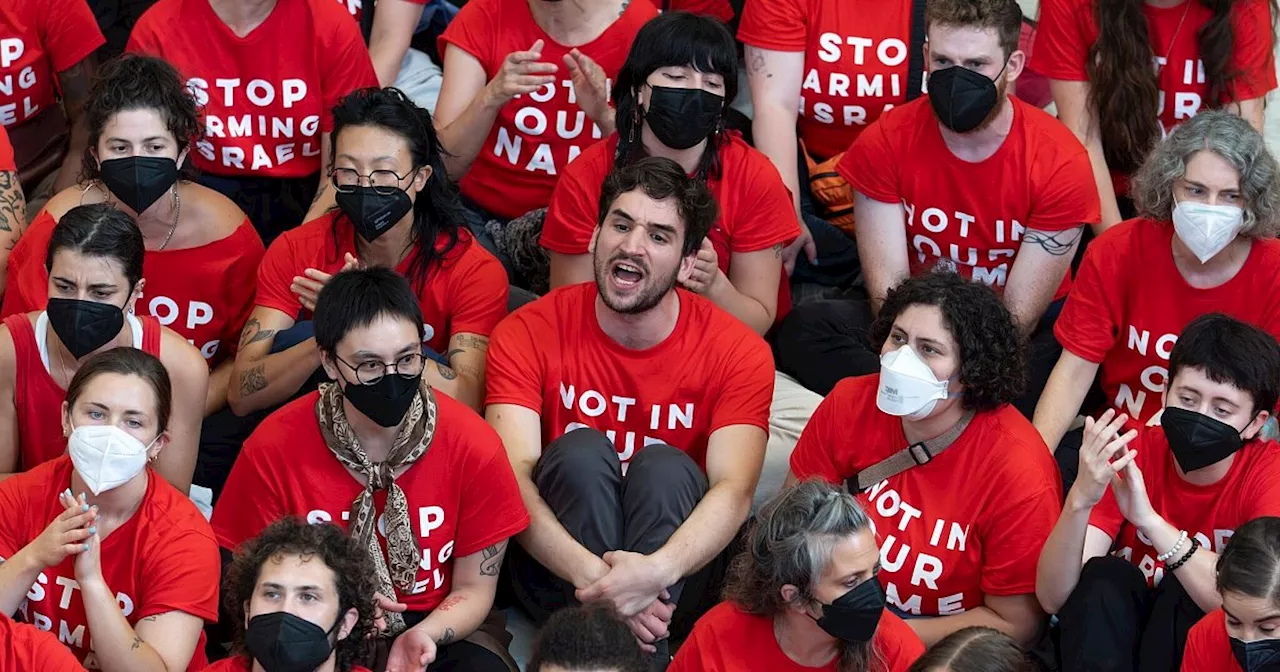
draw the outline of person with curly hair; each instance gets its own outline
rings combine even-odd
[[[880,582],[886,590],[888,604],[930,646],[956,630],[976,625],[996,628],[1025,645],[1037,636],[1045,619],[1035,598],[1035,562],[1060,510],[1059,478],[1049,452],[1032,424],[1009,404],[1025,387],[1027,363],[1023,344],[1012,316],[992,289],[949,272],[936,271],[906,280],[889,292],[870,333],[881,354],[880,373],[841,380],[816,410],[792,455],[789,482],[814,477],[845,485],[858,496],[882,538]]]
[[[1166,368],[1171,347],[1187,324],[1205,312],[1221,312],[1280,336],[1280,178],[1280,166],[1266,148],[1263,137],[1243,119],[1222,111],[1209,111],[1182,124],[1156,148],[1132,182],[1140,216],[1112,228],[1090,244],[1054,333],[1064,348],[1034,413],[1034,423],[1058,460],[1067,489],[1073,479],[1084,428],[1068,429],[1087,399],[1097,377],[1106,401],[1082,410],[1097,414],[1109,406],[1143,424],[1159,411],[1168,376]]]
[[[1280,661],[1280,634],[1276,628],[1280,619],[1280,517],[1264,516],[1252,520],[1237,528],[1218,558],[1216,568],[1216,587],[1222,598],[1222,608],[1206,615],[1188,633],[1182,666],[1183,672],[1198,672],[1202,670],[1220,670],[1226,672],[1273,672]]]
[[[988,627],[974,626],[953,633],[934,646],[911,666],[909,672],[1038,672],[1039,668],[1022,648],[1004,633]]]
[[[732,561],[724,590],[725,600],[700,618],[668,668],[669,672],[736,672],[740,670],[768,670],[772,672],[803,672],[810,669],[834,672],[904,672],[925,650],[920,638],[898,617],[885,611],[885,595],[877,576],[881,567],[880,552],[870,520],[853,495],[815,478],[775,494],[759,512],[743,549]]]
[[[259,535],[242,543],[227,568],[222,588],[224,604],[236,627],[233,655],[206,668],[207,672],[239,672],[288,670],[294,672],[369,672],[355,662],[365,660],[369,652],[369,638],[375,633],[374,570],[365,551],[339,527],[329,523],[310,524],[295,517],[285,517],[264,528]]]
[[[527,672],[648,672],[652,669],[650,660],[642,651],[633,634],[610,604],[597,603],[559,610],[552,615],[537,636]]]
[[[1225,315],[1213,313],[1192,320],[1173,346],[1160,424],[1126,431],[1127,416],[1110,408],[1099,417],[1086,419],[1077,478],[1067,496],[1065,506],[1039,560],[1036,593],[1043,608],[1059,617],[1062,671],[1176,670],[1189,628],[1205,614],[1225,604],[1215,584],[1214,564],[1236,528],[1255,517],[1280,515],[1280,445],[1258,436],[1280,397],[1280,344],[1267,332]]]

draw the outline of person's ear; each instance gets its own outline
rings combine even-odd
[[[168,444],[170,440],[170,433],[166,430],[158,434],[147,451],[147,459],[148,463],[154,462],[162,451]]]
[[[141,278],[135,286],[131,294],[124,307],[124,312],[132,314],[136,312],[136,303],[142,298],[144,289],[146,282],[146,278]]]
[[[1242,439],[1246,440],[1250,440],[1258,436],[1267,422],[1271,417],[1269,411],[1262,409],[1244,429],[1241,434]]]
[[[412,185],[415,193],[421,193],[425,188],[429,180],[433,174],[433,168],[428,165],[419,168],[413,180]]]
[[[779,590],[782,599],[787,608],[798,613],[808,614],[808,610],[806,605],[805,600],[801,599],[802,593],[798,587],[792,584],[784,584]]]
[[[73,429],[73,425],[71,419],[71,410],[68,402],[64,401],[61,406],[61,419],[64,436],[64,438],[68,437]]]
[[[594,229],[591,236],[588,247],[588,254],[594,255],[598,238],[603,224],[598,224]]]
[[[247,598],[243,603],[244,623],[244,630],[247,631],[249,626],[250,616],[250,602]]]
[[[330,354],[322,351],[321,354],[321,364],[327,376],[334,381],[338,381],[339,377],[337,368],[337,364],[332,358]]]
[[[1021,50],[1015,50],[1009,57],[1003,76],[1008,84],[1013,84],[1018,78],[1024,70],[1026,63],[1026,54]]]
[[[179,172],[183,167],[189,155],[191,148],[189,144],[187,147],[181,150],[175,162]]]
[[[696,264],[697,256],[697,249],[694,252],[682,258],[678,274],[678,280],[683,282],[689,280]]]
[[[359,619],[359,614],[356,608],[350,608],[342,617],[342,623],[338,630],[337,637],[337,641],[341,641],[350,635]]]

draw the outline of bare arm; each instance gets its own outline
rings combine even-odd
[[[393,86],[397,78],[405,55],[409,49],[414,32],[422,16],[424,5],[404,0],[378,0],[369,42],[369,53],[381,88]]]
[[[773,248],[745,253],[732,253],[728,277],[721,273],[718,281],[712,284],[706,294],[709,299],[762,335],[772,327],[777,311],[778,288],[782,266],[782,244]]]
[[[12,616],[27,598],[27,594],[36,582],[39,574],[47,567],[37,559],[33,544],[29,544],[18,551],[11,557],[0,563],[0,613],[5,617]]]
[[[492,404],[485,409],[485,418],[501,437],[508,454],[530,519],[530,526],[516,538],[532,557],[556,575],[580,589],[589,585],[609,571],[609,566],[570,535],[540,495],[532,477],[533,470],[542,452],[540,417],[534,410],[512,404]]]
[[[1044,622],[1044,615],[1032,594],[1001,596],[987,595],[983,605],[956,615],[909,619],[905,621],[921,639],[928,648],[954,632],[968,627],[981,626],[993,628],[1006,634],[1023,646],[1032,645]]]
[[[316,194],[304,218],[304,222],[318,218],[335,205],[333,190],[329,188],[330,184],[329,176],[332,168],[332,138],[330,132],[322,132],[320,136],[321,144],[321,155],[322,163],[320,173],[320,178]]]
[[[1044,231],[1028,228],[1024,233],[1019,250],[1010,270],[1003,297],[1004,302],[1024,336],[1033,332],[1068,271],[1083,231],[1083,226],[1061,231]]]
[[[1044,546],[1037,567],[1036,597],[1046,612],[1057,614],[1076,586],[1083,566],[1090,559],[1104,555],[1111,546],[1112,540],[1105,532],[1088,524],[1092,506],[1087,506],[1074,488],[1069,494],[1060,517]]]
[[[236,414],[241,416],[282,403],[295,394],[321,364],[319,350],[313,337],[281,352],[270,354],[276,333],[294,326],[295,319],[276,309],[256,306],[243,330],[227,395],[229,405]]]
[[[172,413],[168,430],[170,437],[168,445],[160,453],[155,462],[155,469],[167,481],[185,495],[189,490],[198,455],[200,436],[208,390],[209,371],[205,361],[198,351],[175,332],[165,329],[162,335],[161,359],[172,380]]]
[[[101,670],[105,672],[181,672],[187,668],[195,651],[203,625],[201,618],[179,611],[172,611],[148,617],[138,622],[136,629],[129,624],[117,603],[115,594],[100,577],[80,582],[88,626],[93,635],[94,650]]]
[[[796,129],[804,67],[804,53],[774,51],[746,45],[744,54],[754,111],[752,131],[756,148],[767,156],[777,168],[793,198],[797,213],[799,212],[798,159],[798,143]]]
[[[1216,570],[1217,554],[1202,545],[1189,560],[1173,572],[1187,593],[1202,611],[1209,612],[1222,607],[1222,600],[1216,586]],[[1181,530],[1171,524],[1161,516],[1155,515],[1151,520],[1137,526],[1140,533],[1152,541],[1151,547],[1161,552],[1174,548],[1180,538]],[[1181,558],[1191,548],[1188,540],[1184,545],[1182,550],[1171,562]]]
[[[451,590],[441,603],[420,623],[414,627],[424,629],[437,643],[446,643],[469,636],[483,623],[492,608],[497,588],[499,573],[508,542],[504,540],[470,555],[456,559],[453,573]]]
[[[550,288],[555,289],[559,287],[587,282],[593,279],[593,263],[591,254],[565,254],[553,251],[549,253],[550,259]]]
[[[7,266],[10,253],[18,241],[25,227],[26,219],[26,204],[17,173],[13,171],[2,171],[0,175],[0,295],[3,295],[6,286]]]
[[[1090,85],[1087,81],[1050,80],[1050,88],[1059,118],[1076,136],[1084,145],[1088,153],[1097,185],[1101,203],[1101,222],[1093,227],[1095,234],[1099,234],[1122,220],[1120,214],[1109,168],[1106,162],[1102,144],[1100,128],[1095,118],[1095,111],[1089,101]]]
[[[223,409],[227,404],[227,392],[234,365],[234,359],[226,359],[209,373],[204,412],[205,418]]]
[[[1034,415],[1034,424],[1052,453],[1056,451],[1057,447],[1079,411],[1098,371],[1100,365],[1084,359],[1064,348],[1049,378],[1036,407]]]
[[[444,392],[455,399],[468,405],[478,412],[482,410],[485,390],[484,381],[486,362],[485,358],[489,342],[488,337],[470,333],[457,333],[450,338],[448,352],[444,353],[449,362],[449,366],[431,361],[424,370],[424,376],[433,388]]]
[[[1241,117],[1250,123],[1258,132],[1262,133],[1264,129],[1265,98],[1255,98],[1228,104],[1226,109]]]
[[[14,398],[16,362],[13,340],[7,328],[0,325],[0,481],[18,472],[20,438],[17,425],[16,410]]]
[[[902,204],[877,201],[855,192],[855,219],[858,223],[857,247],[862,266],[866,287],[870,298],[873,314],[877,314],[886,297],[887,291],[909,277],[908,245],[905,212]]]
[[[477,58],[455,45],[448,45],[443,56],[443,81],[437,104],[434,120],[441,144],[450,151],[444,158],[446,170],[452,180],[457,181],[463,176],[481,150],[500,109],[507,102],[490,95],[483,66]]]
[[[90,85],[96,73],[96,56],[90,55],[75,65],[58,74],[58,82],[62,97],[62,105],[67,116],[70,127],[70,137],[68,150],[59,169],[53,188],[54,194],[74,185],[82,164],[84,153],[88,145],[88,129],[84,119],[84,107],[88,100]]]

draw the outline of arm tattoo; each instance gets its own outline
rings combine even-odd
[[[482,560],[480,568],[480,576],[498,576],[502,562],[504,552],[507,542],[503,541],[482,550]]]
[[[17,232],[7,249],[12,249],[24,227],[25,221],[25,201],[17,179],[16,173],[10,171],[0,172],[0,231],[7,232]]]
[[[441,362],[437,362],[437,369],[442,378],[446,380],[453,380],[457,378],[458,373],[447,365]],[[448,361],[452,359],[453,355],[463,352],[463,349],[453,349],[444,354],[445,361]]]
[[[264,389],[268,386],[268,382],[264,372],[265,364],[261,364],[247,370],[241,374],[240,381],[240,392],[242,396],[249,396],[258,392]]]
[[[453,642],[455,640],[456,634],[454,628],[446,627],[443,633],[437,641],[437,645],[446,645]]]
[[[447,598],[439,605],[438,605],[434,611],[446,611],[457,605],[466,599],[461,596],[452,595]]]
[[[467,334],[463,334],[455,337],[459,348],[471,348],[483,351],[487,351],[489,343],[489,338]]]
[[[262,330],[259,320],[255,318],[251,318],[246,324],[241,335],[240,350],[251,344],[271,338],[275,334],[275,330]]]
[[[1062,256],[1071,253],[1083,232],[1082,226],[1073,229],[1051,232],[1044,232],[1030,229],[1025,232],[1023,239],[1023,244],[1032,244],[1040,246],[1043,250],[1052,256]]]
[[[763,73],[766,78],[771,78],[772,74],[765,71],[766,64],[765,59],[762,53],[756,52],[748,64],[748,70],[750,74]]]
[[[135,634],[130,650],[133,651],[137,650],[143,643],[143,641],[139,636]]]
[[[772,250],[773,250],[776,259],[781,259],[784,247],[781,243],[773,246]]]

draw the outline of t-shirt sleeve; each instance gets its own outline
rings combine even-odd
[[[0,128],[0,172],[15,172],[17,169],[14,151],[7,132],[1,125]]]
[[[754,170],[748,179],[739,185],[725,185],[739,190],[740,202],[730,241],[731,252],[746,253],[764,250],[779,244],[787,244],[796,239],[800,233],[790,193],[777,170],[765,156],[753,156],[752,161]]]
[[[769,415],[773,394],[775,371],[771,352],[764,340],[752,334],[746,338],[723,360],[729,369],[721,379],[720,389],[713,392],[715,399],[709,433],[724,427],[735,425],[751,425],[769,431]]]
[[[1063,133],[1060,137],[1058,146],[1049,153],[1055,164],[1034,172],[1038,182],[1034,187],[1034,200],[1027,228],[1045,231],[1056,231],[1074,228],[1083,224],[1093,225],[1100,221],[1100,200],[1090,162],[1086,150],[1075,138]],[[1059,122],[1046,118],[1045,120],[1055,124]],[[1037,113],[1034,109],[1027,113]]]
[[[887,203],[899,203],[901,199],[899,176],[899,152],[895,150],[884,121],[892,116],[886,115],[862,132],[836,165],[836,172],[847,181],[854,190],[871,199]]]
[[[40,14],[41,25],[37,27],[44,48],[49,55],[55,72],[63,72],[80,62],[106,42],[87,0],[41,0],[32,4],[43,9]]]
[[[1035,592],[1037,566],[1041,550],[1062,511],[1057,487],[1046,475],[1042,483],[1032,479],[1020,480],[1009,485],[1032,489],[1028,494],[1017,498],[1012,491],[1001,503],[1006,505],[987,512],[980,523],[983,537],[983,563],[981,589],[986,594],[1001,596],[1028,594]],[[1038,447],[1030,445],[1022,446],[1024,450],[1045,450],[1042,444]]]
[[[455,270],[451,284],[453,288],[450,300],[450,338],[459,333],[471,333],[486,337],[490,336],[497,325],[507,314],[509,289],[507,274],[501,263],[487,251],[483,249],[478,241],[472,239],[463,253],[459,269]]]
[[[488,456],[481,459],[469,459],[470,465],[469,473],[459,475],[461,492],[460,512],[455,540],[455,557],[465,557],[512,537],[528,527],[529,519],[512,468],[496,432],[490,428],[482,426],[479,431],[472,432],[467,440],[475,445],[469,449],[468,453]],[[484,484],[484,487],[468,487],[468,484]]]
[[[1237,101],[1248,100],[1261,97],[1277,87],[1276,63],[1273,56],[1275,44],[1274,24],[1269,5],[1265,0],[1248,0],[1234,4],[1231,20],[1234,37],[1233,66],[1237,75],[1230,81],[1227,99]]]
[[[267,250],[258,269],[255,305],[275,309],[296,318],[303,308],[297,296],[289,290],[293,278],[305,269],[299,266],[295,253],[295,247],[289,235],[283,235],[276,239]]]
[[[790,459],[790,471],[799,479],[818,478],[829,483],[840,484],[846,475],[837,463],[834,451],[838,443],[832,437],[844,435],[851,418],[842,418],[839,408],[845,395],[844,384],[840,382],[817,407],[803,430]]]
[[[556,183],[545,218],[539,244],[548,250],[563,254],[587,254],[591,237],[598,223],[600,190],[605,178],[605,166],[596,160],[593,152],[588,156],[581,157],[567,166],[561,179]]]
[[[1120,533],[1125,520],[1112,490],[1108,488],[1101,499],[1094,507],[1090,513],[1088,525],[1097,529],[1106,534],[1114,542]]]
[[[146,591],[136,613],[138,619],[173,611],[183,612],[215,623],[218,618],[218,580],[221,570],[219,550],[206,524],[202,519],[197,522],[206,529],[186,532],[175,538],[166,539],[162,545],[147,550],[145,561]]]
[[[348,17],[340,6],[332,2],[323,4],[329,11],[317,16],[317,20],[324,20],[332,24],[326,31],[329,39],[319,46],[323,71],[321,75],[321,92],[323,108],[321,114],[321,132],[331,132],[333,128],[332,110],[346,95],[358,89],[378,86],[378,82],[369,53],[357,24]]]
[[[162,54],[153,26],[158,8],[154,5],[144,12],[130,32],[125,51],[131,53],[138,53],[157,56],[161,56]]]
[[[266,526],[286,515],[280,500],[279,494],[268,480],[269,466],[260,459],[261,451],[272,443],[273,437],[265,435],[263,429],[271,430],[272,419],[268,418],[246,441],[228,476],[223,492],[214,509],[211,521],[212,527],[218,546],[233,551],[243,542],[258,535]]]
[[[1032,70],[1052,79],[1068,81],[1088,81],[1088,74],[1086,68],[1089,48],[1093,40],[1084,31],[1084,27],[1092,23],[1093,11],[1076,0],[1044,0],[1040,6],[1040,17],[1033,46],[1030,66]]]
[[[808,41],[807,0],[747,0],[743,8],[738,31],[738,39],[745,44],[759,48],[777,51],[796,52],[804,51]]]
[[[39,526],[42,521],[36,521],[35,526],[31,524],[31,518],[39,515],[29,498],[23,485],[25,478],[11,477],[0,482],[0,511],[4,511],[5,515],[0,515],[0,558],[7,559],[11,557],[31,541],[27,528]]]
[[[913,663],[925,653],[925,647],[919,636],[900,618],[887,610],[883,613],[874,641],[886,663],[888,672],[907,672]]]
[[[486,405],[501,404],[511,404],[523,406],[541,414],[545,374],[545,364],[528,313],[536,303],[522,309],[499,324],[492,334],[486,360]]]
[[[1102,363],[1115,344],[1120,332],[1120,313],[1125,302],[1124,283],[1124,264],[1116,263],[1111,252],[1114,242],[1121,242],[1115,236],[1121,232],[1095,240],[1087,249],[1061,314],[1054,327],[1055,336],[1064,348],[1079,357],[1093,363]],[[1126,223],[1119,226],[1133,226]]]
[[[493,3],[473,0],[464,5],[438,39],[438,52],[443,59],[449,45],[454,45],[476,58],[484,69],[487,80],[492,78],[506,54],[498,54],[493,50],[498,42],[499,28],[494,23],[495,8]]]

